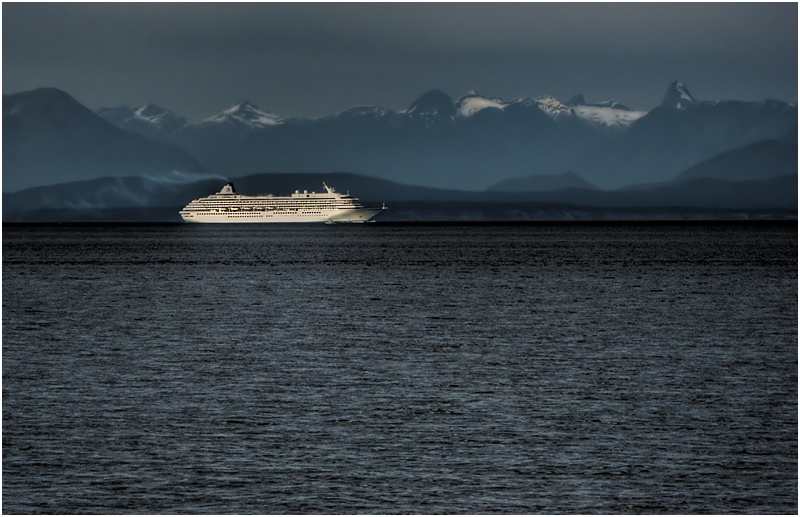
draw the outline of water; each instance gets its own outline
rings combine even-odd
[[[17,513],[797,513],[797,223],[781,224],[728,224],[248,226],[214,225],[3,226],[3,512]]]

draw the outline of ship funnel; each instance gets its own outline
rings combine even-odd
[[[228,183],[220,190],[219,194],[234,194],[236,193],[234,188],[233,183]]]

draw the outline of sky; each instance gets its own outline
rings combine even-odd
[[[317,117],[337,113],[356,105],[375,105],[394,110],[405,110],[418,95],[437,87],[455,98],[473,90],[484,96],[506,99],[551,95],[563,101],[581,92],[589,103],[612,99],[642,111],[658,105],[672,79],[683,81],[698,100],[734,99],[752,101],[770,98],[797,103],[798,71],[797,3],[552,3],[240,3],[2,3],[2,82],[4,94],[42,87],[59,87],[90,108],[158,104],[197,122],[246,99],[278,115]]]

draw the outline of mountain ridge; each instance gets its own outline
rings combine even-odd
[[[51,88],[27,91],[3,96],[3,192],[9,192],[36,185],[53,184],[92,177],[142,175],[167,175],[175,172],[206,174],[207,172],[200,163],[178,146],[149,138],[140,134],[119,129],[61,90]]]
[[[501,169],[507,178],[538,174],[550,174],[555,170],[573,170],[592,183],[608,188],[629,184],[664,181],[688,167],[721,152],[770,138],[796,124],[796,107],[777,101],[697,101],[683,82],[673,81],[666,90],[661,104],[649,111],[634,111],[618,101],[588,102],[580,94],[565,104],[552,96],[524,97],[508,101],[471,91],[455,99],[441,90],[429,90],[413,100],[405,110],[396,112],[375,106],[354,107],[340,113],[315,119],[282,118],[279,124],[237,135],[189,136],[175,141],[218,173],[247,174],[261,170],[310,169],[344,169],[391,179],[434,182],[430,186],[468,185],[479,190],[498,181],[493,172]],[[681,139],[680,135],[693,133],[697,137]]]
[[[696,101],[685,86],[675,81],[667,88],[662,104],[647,112],[634,112],[614,101],[589,103],[581,96],[566,104],[550,96],[524,97],[508,101],[472,91],[455,99],[441,90],[430,90],[414,99],[406,110],[394,111],[374,106],[357,106],[336,114],[311,120],[274,115],[245,100],[197,124],[153,103],[137,108],[104,108],[105,131],[90,130],[98,121],[76,126],[74,132],[96,141],[81,148],[84,161],[109,153],[108,133],[150,144],[137,155],[128,152],[114,174],[151,174],[145,167],[133,168],[129,164],[158,154],[157,149],[179,152],[197,171],[225,176],[240,176],[264,172],[344,170],[394,181],[433,187],[482,190],[504,179],[543,176],[570,171],[602,189],[668,181],[686,169],[719,154],[797,131],[797,107],[778,101]],[[48,90],[53,102],[42,108],[42,117],[26,117],[4,95],[4,124],[13,130],[4,134],[4,147],[11,156],[15,153],[29,163],[35,163],[43,142],[36,143],[43,124],[55,117],[70,125],[68,95]],[[46,168],[21,168],[3,158],[9,177],[45,175],[41,182],[53,184],[68,178],[78,179],[88,168],[77,159],[49,163]],[[53,135],[53,148],[69,150],[74,134]],[[778,153],[782,162],[770,161],[781,172],[793,166],[785,153]],[[30,130],[23,135],[15,134],[27,124]],[[170,174],[159,164],[157,174]],[[14,144],[9,152],[8,133]]]

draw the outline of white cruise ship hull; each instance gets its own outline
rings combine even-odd
[[[326,192],[320,193],[297,190],[289,196],[260,195],[248,196],[237,194],[232,183],[228,183],[218,192],[209,196],[193,200],[179,212],[185,222],[196,223],[365,223],[380,213],[386,208],[365,208],[359,201],[348,194],[341,194],[324,184]]]
[[[194,223],[317,223],[362,223],[367,222],[380,213],[383,209],[364,208],[362,209],[344,210],[327,214],[304,213],[301,209],[294,212],[282,213],[275,211],[258,211],[214,212],[210,211],[204,212],[200,211],[192,212],[181,211],[180,215],[185,222]]]

